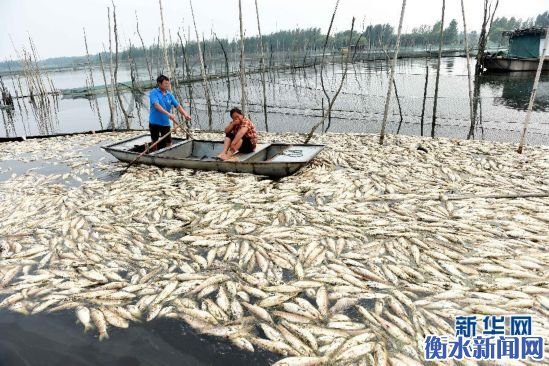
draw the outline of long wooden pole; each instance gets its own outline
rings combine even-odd
[[[265,69],[265,60],[263,40],[261,30],[259,13],[257,0],[255,0],[256,13],[260,45],[261,59],[260,58],[261,74],[261,78],[263,97],[263,105],[264,117],[266,132],[269,132],[268,123],[267,98],[266,92]]]
[[[103,60],[101,55],[100,51],[98,55],[99,55],[100,65],[104,82],[105,89],[106,91],[107,97],[110,113],[110,120],[112,127],[113,125],[113,131],[115,126],[114,119],[114,106],[113,101],[111,95],[109,91],[109,86],[107,82],[104,65]]]
[[[530,98],[528,109],[518,148],[517,151],[520,155],[523,151],[527,133],[527,130],[529,123],[534,102],[536,97],[538,85],[542,70],[545,57],[549,43],[549,26],[545,31],[545,40],[543,50],[539,61],[535,79],[532,92]]]
[[[379,144],[383,146],[385,136],[385,132],[388,116],[393,85],[394,75],[396,67],[396,63],[400,46],[400,41],[404,16],[405,12],[406,0],[403,0],[397,36],[397,39],[394,53],[391,67],[390,78],[388,82],[388,88],[385,105],[384,114],[380,136]]]
[[[149,80],[153,81],[152,70],[152,66],[150,61],[148,57],[148,53],[139,29],[139,22],[137,14],[137,10],[136,12],[136,30],[142,46],[147,69],[149,76]]]
[[[468,87],[469,97],[470,119],[471,125],[474,125],[473,100],[472,81],[470,63],[470,58],[468,42],[468,37],[466,19],[465,15],[464,2],[465,1],[461,0],[462,16],[463,20],[464,34],[464,44],[466,57],[468,77]]]
[[[444,32],[443,34],[444,29],[445,7],[445,0],[442,0],[442,9],[441,24],[439,46],[439,50],[437,68],[437,72],[436,76],[434,97],[433,104],[433,109],[431,131],[431,137],[434,138],[435,136],[436,117],[438,100],[439,84],[441,63],[443,42],[444,40]]]
[[[328,106],[328,112],[332,110],[334,104],[338,96],[342,89],[343,85],[345,81],[348,70],[348,65],[350,52],[346,53],[344,65],[344,71],[338,88],[336,92],[330,102]],[[315,125],[313,127],[309,133],[304,141],[304,145],[308,143],[312,137],[316,129],[321,125],[323,125],[325,120],[329,113],[323,115],[320,121]],[[348,43],[350,46],[352,42],[352,38],[354,30],[355,19],[353,16],[352,21],[352,25]]]
[[[329,124],[331,120],[331,111],[330,107],[332,104],[330,96],[327,91],[325,86],[324,79],[324,69],[326,53],[326,49],[329,41],[332,28],[339,4],[339,0],[337,0],[334,9],[325,39],[323,46],[322,56],[321,60],[320,75],[321,87],[324,94],[326,98],[327,102],[329,108],[326,116],[328,120]],[[324,130],[324,117],[322,120],[322,130]],[[335,76],[335,71],[334,74]],[[324,111],[323,114],[324,116]]]
[[[84,39],[88,68],[89,73],[90,83],[92,90],[95,90],[95,86],[92,69],[90,57],[89,53],[85,28],[83,28]],[[99,122],[102,130],[103,129],[104,129],[102,121],[101,114],[99,108],[98,100],[96,95],[95,95],[91,98],[93,98],[96,110],[97,110]]]
[[[162,0],[159,0],[159,2],[161,21],[162,40],[163,46],[163,53],[165,72],[167,77],[171,78],[171,70],[169,62],[167,47],[166,43],[166,39],[164,23],[163,11]]]
[[[110,8],[108,8],[108,18],[109,40],[109,70],[111,81],[110,90],[111,88],[111,93],[112,97],[113,107],[111,111],[112,128],[114,132],[117,119],[117,110],[115,98],[115,86],[116,88],[113,69],[112,42],[111,38],[112,34],[111,27]]]
[[[248,115],[246,88],[245,62],[244,45],[244,33],[243,24],[242,5],[241,0],[239,0],[239,10],[240,32],[240,71],[241,93],[241,109],[244,116]]]
[[[427,92],[429,77],[429,66],[427,61],[426,63],[426,72],[425,79],[424,92],[422,105],[422,109],[420,123],[420,133],[422,137],[424,134],[424,124],[425,108],[427,96]]]
[[[208,85],[204,59],[202,51],[200,44],[200,40],[197,28],[192,4],[192,0],[189,0],[194,27],[195,31],[197,46],[201,69],[202,81],[207,107],[208,116],[209,120],[209,130],[211,131],[213,126],[212,111],[211,99],[210,92]]]
[[[118,34],[116,14],[116,8],[113,0],[112,0],[113,10],[113,28],[115,43],[115,63],[114,76],[114,80],[116,87],[116,94],[119,106],[125,119],[126,127],[129,131],[130,127],[129,116],[123,104],[118,85],[118,81],[117,77],[118,73],[119,59],[118,57],[119,53],[118,48],[119,50],[118,43]]]
[[[136,162],[142,157],[157,146],[159,143],[169,136],[172,132],[175,133],[177,129],[177,128],[181,127],[181,125],[174,121],[173,122],[175,126],[167,133],[159,138],[156,142],[149,146],[145,148],[145,150],[133,160],[130,162],[122,174],[123,174]]]

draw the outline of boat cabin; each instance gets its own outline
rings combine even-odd
[[[503,36],[509,37],[508,57],[516,58],[538,58],[542,56],[544,43],[546,35],[546,29],[534,27],[535,28],[529,28],[503,32]]]

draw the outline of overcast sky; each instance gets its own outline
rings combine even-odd
[[[104,43],[108,48],[107,7],[111,5],[110,0],[0,0],[0,60],[16,57],[10,36],[18,49],[25,45],[30,34],[41,58],[81,55],[85,53],[82,28],[86,28],[90,53],[100,52]],[[264,34],[286,29],[319,27],[326,32],[336,0],[258,0],[262,30]],[[158,0],[115,0],[121,41],[126,45],[130,38],[137,43],[135,14],[139,17],[141,33],[147,46],[152,44],[156,39],[161,22]],[[401,5],[401,0],[341,0],[335,23],[335,31],[350,28],[351,18],[356,16],[358,29],[364,24],[390,23],[397,28]],[[238,10],[238,0],[194,0],[193,5],[199,32],[209,38],[212,30],[220,37],[236,37],[239,31]],[[440,17],[442,0],[408,0],[404,23],[404,32],[423,24],[434,24]],[[170,29],[175,40],[177,30],[182,26],[187,31],[192,22],[188,0],[163,0],[166,33]],[[532,17],[549,9],[549,0],[501,0],[497,16]],[[469,29],[480,29],[482,18],[482,0],[465,0],[466,14]],[[257,31],[254,0],[242,0],[246,35],[256,35]],[[446,19],[456,18],[462,27],[460,0],[446,0]]]

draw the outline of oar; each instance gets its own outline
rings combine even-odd
[[[178,127],[182,127],[177,122],[173,121],[175,125],[176,126],[172,129],[171,129],[169,133],[167,133],[161,137],[154,143],[146,148],[144,152],[143,152],[132,161],[130,162],[126,168],[121,174],[125,174],[129,168],[143,156],[149,152],[149,151],[155,147],[171,133],[176,131]]]

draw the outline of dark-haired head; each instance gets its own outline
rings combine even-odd
[[[239,108],[235,107],[230,110],[230,117],[233,118],[233,113],[237,113],[241,115],[243,115],[241,110]]]
[[[169,81],[170,80],[167,76],[163,75],[160,75],[156,80],[157,84],[161,84],[165,81]]]

